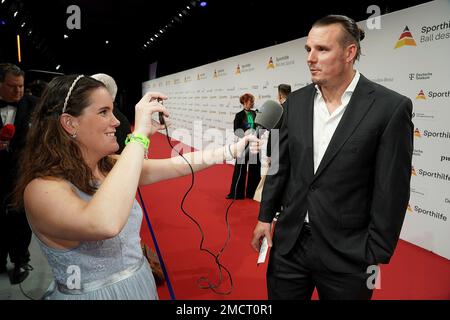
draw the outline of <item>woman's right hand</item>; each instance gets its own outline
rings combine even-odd
[[[141,134],[148,137],[157,131],[162,129],[165,127],[152,119],[152,114],[156,112],[162,112],[166,117],[170,116],[166,109],[159,101],[166,100],[167,96],[161,93],[157,92],[147,92],[142,98],[136,105],[135,110],[135,123],[134,132]]]

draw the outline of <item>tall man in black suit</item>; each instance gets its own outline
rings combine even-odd
[[[36,98],[29,95],[24,95],[24,72],[18,67],[12,64],[4,63],[0,65],[0,130],[8,125],[15,128],[12,139],[6,137],[6,135],[0,138],[0,273],[5,273],[8,254],[11,262],[15,264],[11,279],[11,284],[16,284],[22,282],[28,275],[31,268],[28,264],[30,257],[28,249],[31,239],[31,233],[24,211],[18,212],[12,209],[9,203],[9,194],[13,191],[15,179],[17,175],[17,167],[19,159],[19,155],[25,144],[26,136],[29,127],[31,114],[36,104]]]
[[[264,187],[258,222],[255,228],[252,246],[259,251],[261,239],[265,236],[272,245],[270,223],[280,202],[285,205],[284,211],[278,220],[274,234],[267,274],[268,295],[270,299],[310,299],[315,287],[321,299],[370,299],[372,295],[372,266],[389,262],[398,240],[409,198],[413,143],[412,106],[411,100],[397,93],[370,81],[354,69],[354,62],[360,56],[360,41],[365,36],[353,20],[344,16],[327,16],[317,21],[310,31],[306,42],[307,60],[313,84],[292,92],[285,103],[285,113],[280,133],[279,170],[276,175],[268,176]]]

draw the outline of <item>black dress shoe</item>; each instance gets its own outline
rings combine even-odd
[[[27,263],[24,263],[20,265],[20,267],[28,271],[31,271],[35,269],[31,266],[31,265]]]
[[[11,284],[18,284],[22,282],[28,277],[29,273],[29,271],[22,266],[18,266],[16,265],[14,269],[10,280]]]

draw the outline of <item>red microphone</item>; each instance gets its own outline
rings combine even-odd
[[[5,124],[7,125],[3,126],[0,132],[0,140],[3,141],[11,141],[15,133],[15,126],[12,124]]]

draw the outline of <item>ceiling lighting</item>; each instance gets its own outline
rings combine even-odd
[[[191,0],[187,6],[186,4],[185,8],[182,8],[180,12],[171,18],[168,23],[153,35],[150,39],[151,42],[157,41],[157,38],[162,37],[163,34],[171,28],[175,27],[175,23],[181,23],[184,16],[188,16],[189,14],[189,10],[193,9],[199,5],[206,6],[206,1],[195,0]],[[143,47],[145,48],[151,44],[147,41],[147,43],[145,43]]]

